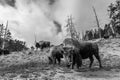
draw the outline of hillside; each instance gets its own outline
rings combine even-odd
[[[13,52],[12,54],[5,56],[0,56],[0,80],[2,79],[6,79],[8,78],[12,80],[18,80],[16,79],[22,80],[26,80],[26,78],[33,80],[42,80],[40,79],[47,80],[55,80],[59,78],[59,79],[64,80],[62,79],[73,80],[102,80],[100,79],[109,80],[107,79],[111,80],[116,79],[116,80],[120,79],[120,39],[110,39],[106,40],[102,40],[92,41],[93,42],[97,42],[99,46],[101,59],[104,67],[103,69],[99,69],[98,67],[98,63],[95,58],[91,71],[88,67],[89,61],[89,59],[85,60],[83,60],[83,65],[79,71],[75,69],[74,70],[68,69],[65,67],[64,66],[64,60],[61,66],[55,65],[57,66],[50,65],[46,62],[48,62],[48,60],[46,56],[48,54],[45,50],[44,52],[38,51],[33,51],[33,53],[31,54],[29,54],[29,51],[17,52]]]

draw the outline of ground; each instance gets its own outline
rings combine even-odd
[[[48,60],[46,56],[48,54],[46,51],[42,52],[41,51],[37,51],[31,54],[29,54],[29,51],[15,52],[12,53],[12,54],[5,56],[4,55],[0,56],[0,80],[120,80],[120,39],[109,39],[107,40],[103,40],[91,41],[93,42],[97,42],[99,46],[101,59],[102,60],[103,68],[104,69],[99,69],[97,60],[95,59],[94,63],[93,64],[92,69],[90,69],[88,68],[89,64],[89,60],[83,60],[83,66],[78,70],[75,68],[74,70],[70,69],[67,69],[64,65],[64,60],[63,60],[61,65],[60,66],[56,65],[55,66],[51,65],[48,64]]]

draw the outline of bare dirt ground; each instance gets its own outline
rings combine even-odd
[[[103,67],[104,67],[103,69],[99,69],[97,60],[95,59],[93,64],[92,69],[90,69],[88,68],[89,62],[89,60],[83,60],[83,65],[79,70],[75,69],[74,70],[70,69],[67,69],[64,65],[64,60],[63,62],[60,66],[56,65],[57,66],[49,65],[47,64],[48,60],[46,56],[47,54],[46,52],[42,52],[38,51],[34,52],[34,54],[28,54],[29,51],[17,52],[13,52],[12,54],[5,56],[0,56],[0,80],[120,80],[120,39],[108,39],[110,40],[105,40],[97,41],[97,42],[99,45],[100,50],[100,54],[102,61]]]

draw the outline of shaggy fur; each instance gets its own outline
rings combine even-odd
[[[97,44],[95,43],[86,42],[84,43],[80,43],[80,45],[79,50],[80,48],[79,53],[81,55],[82,59],[86,59],[89,58],[90,59],[90,63],[89,67],[91,68],[92,65],[94,60],[93,56],[95,56],[99,63],[99,67],[102,68],[101,61],[99,54],[99,49]]]
[[[72,62],[72,69],[73,69],[75,64],[76,64],[78,69],[79,69],[80,66],[81,68],[82,63],[82,59],[80,54],[79,53],[79,49],[75,48],[73,49],[71,49],[70,52],[69,59],[70,57],[70,62]]]
[[[99,49],[97,43],[86,42],[84,41],[79,42],[78,40],[75,40],[71,38],[68,38],[66,39],[62,42],[66,45],[70,45],[73,46],[78,49],[79,49],[79,54],[81,55],[82,59],[88,59],[89,58],[90,59],[90,63],[89,67],[91,68],[92,65],[94,60],[93,56],[95,56],[99,63],[99,67],[102,68],[101,60],[99,54]],[[74,59],[74,61],[75,61],[75,60]]]
[[[61,58],[63,58],[63,56],[64,50],[58,46],[53,46],[55,47],[51,50],[50,55],[48,58],[49,59],[49,63],[56,64],[56,62],[57,60],[59,65],[61,62]]]

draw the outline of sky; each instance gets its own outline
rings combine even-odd
[[[107,10],[110,3],[115,2],[115,0],[0,0],[0,23],[5,25],[8,19],[8,27],[10,30],[14,39],[18,39],[21,40],[26,41],[27,45],[30,46],[34,45],[35,37],[36,35],[36,40],[38,41],[42,40],[49,41],[53,44],[59,44],[65,39],[66,33],[65,29],[66,21],[69,15],[72,15],[76,30],[81,33],[87,30],[94,28],[96,28],[96,22],[94,14],[92,9],[91,6],[94,6],[96,10],[100,22],[100,26],[102,27],[107,23],[109,22],[108,14]]]

